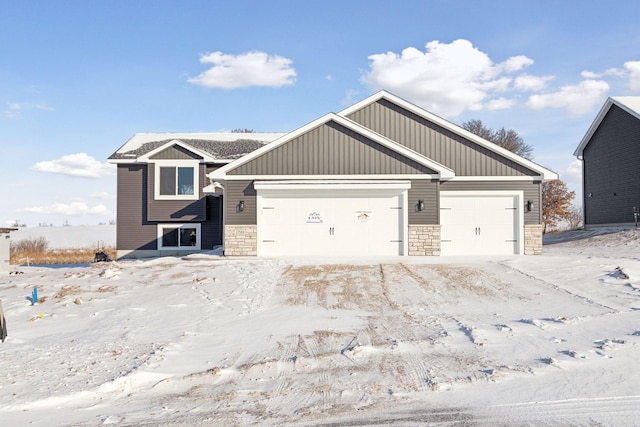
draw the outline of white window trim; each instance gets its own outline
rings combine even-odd
[[[199,168],[200,162],[197,160],[156,160],[154,164],[155,171],[154,178],[154,200],[199,200],[200,183]],[[194,195],[160,195],[160,167],[192,167],[194,170]]]
[[[157,225],[157,250],[182,250],[186,251],[201,250],[201,223],[163,223]],[[163,229],[172,228],[176,229],[183,228],[196,228],[196,246],[162,246]]]

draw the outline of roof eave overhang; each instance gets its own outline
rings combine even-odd
[[[193,159],[202,162],[215,162],[217,161],[214,157],[207,153],[181,141],[182,140],[174,139],[153,150],[138,157],[138,162],[149,162],[154,160],[150,159],[155,155],[172,146],[176,145],[197,155],[203,158],[201,159]]]
[[[573,154],[579,158],[583,156],[584,150],[586,147],[613,105],[615,105],[636,118],[640,120],[640,112],[633,108],[633,106],[625,105],[625,99],[628,97],[609,97],[601,109]]]
[[[578,157],[582,157],[584,150],[593,136],[595,132],[600,125],[602,121],[607,114],[614,102],[612,98],[609,97],[590,126],[576,149],[573,154],[574,156]]]

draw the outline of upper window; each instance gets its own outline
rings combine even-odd
[[[155,194],[155,198],[168,200],[173,199],[194,200],[198,198],[198,162],[188,161],[183,162],[175,161],[170,162],[156,162]]]
[[[160,195],[194,195],[194,169],[191,167],[160,167]]]

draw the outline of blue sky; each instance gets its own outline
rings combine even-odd
[[[291,131],[329,112],[335,112],[384,88],[457,124],[470,119],[481,119],[488,127],[514,129],[533,147],[535,161],[558,172],[572,190],[580,191],[580,180],[573,152],[608,96],[640,95],[640,3],[636,1],[374,1],[194,1],[102,1],[30,1],[0,0],[0,145],[2,149],[0,227],[18,221],[32,227],[41,224],[95,224],[115,219],[115,170],[105,159],[137,132],[169,132],[226,131],[237,128],[283,132]]]

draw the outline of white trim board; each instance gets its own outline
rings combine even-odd
[[[254,189],[259,190],[322,190],[324,189],[335,190],[407,190],[411,188],[411,181],[342,181],[338,180],[336,181],[268,181],[270,182],[258,181],[254,182]]]
[[[260,180],[269,181],[273,180],[277,181],[288,180],[315,180],[335,181],[346,180],[412,180],[416,179],[427,180],[437,180],[440,178],[436,175],[424,174],[379,175],[228,175],[223,179],[212,179],[209,173],[209,180],[220,181],[255,180]]]

